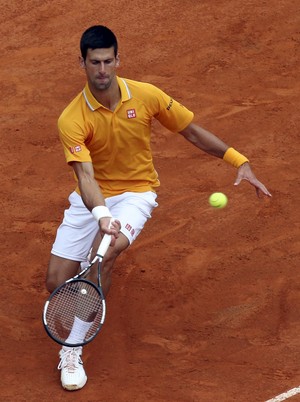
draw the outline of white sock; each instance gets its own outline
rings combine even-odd
[[[89,322],[83,321],[77,317],[75,316],[74,322],[70,333],[68,337],[65,341],[65,342],[73,344],[84,342],[83,341],[87,333],[91,326],[92,326],[93,322]]]

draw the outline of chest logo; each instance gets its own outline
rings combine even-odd
[[[127,118],[129,119],[136,118],[136,110],[134,109],[128,109],[127,112]]]

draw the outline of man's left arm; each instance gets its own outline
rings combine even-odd
[[[184,130],[180,131],[181,135],[198,148],[211,155],[224,160],[237,168],[238,172],[234,185],[239,185],[242,180],[246,180],[255,187],[257,195],[259,198],[262,194],[266,196],[271,197],[270,193],[267,189],[255,176],[250,166],[248,159],[237,151],[227,145],[215,135],[199,126],[194,123],[190,123]]]

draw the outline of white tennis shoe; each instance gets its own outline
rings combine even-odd
[[[58,367],[59,370],[61,370],[61,379],[62,387],[67,390],[71,391],[81,389],[85,385],[87,381],[87,377],[85,371],[83,367],[83,363],[81,357],[82,351],[82,347],[71,348],[67,347],[62,347],[59,353],[60,361]]]

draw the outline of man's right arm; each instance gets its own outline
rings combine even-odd
[[[109,211],[105,205],[105,200],[102,194],[98,184],[94,177],[94,171],[93,166],[91,162],[72,162],[70,163],[76,175],[78,180],[78,184],[80,191],[82,199],[86,207],[92,212],[94,216],[99,222],[99,226],[102,233],[106,233],[112,235],[117,239],[120,228],[120,223],[117,221],[113,221],[109,227],[111,219],[111,215]]]
[[[81,196],[86,207],[91,211],[92,211],[94,207],[99,206],[105,206],[105,201],[98,184],[94,177],[94,171],[93,166],[91,162],[71,162],[70,164],[74,171],[78,180],[78,185],[80,190]]]

